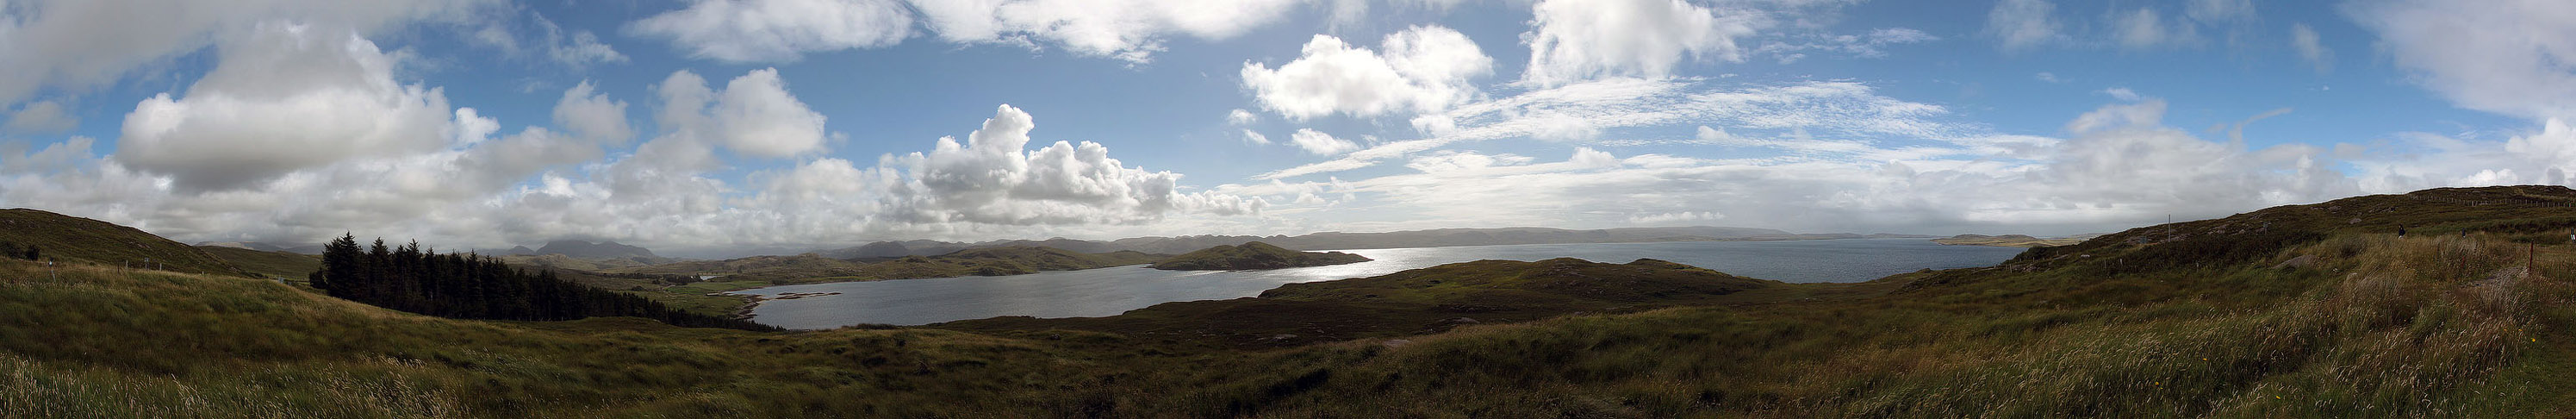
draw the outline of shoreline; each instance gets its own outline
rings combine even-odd
[[[841,295],[841,292],[791,293],[785,293],[774,296],[754,294],[739,294],[728,291],[705,294],[709,296],[729,296],[744,297],[748,300],[743,306],[735,310],[729,317],[739,320],[750,321],[755,317],[754,311],[763,302],[774,300],[784,300],[836,295]]]

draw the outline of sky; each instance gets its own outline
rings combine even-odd
[[[348,232],[453,248],[497,248],[563,239],[615,240],[684,256],[792,252],[877,241],[1078,238],[1525,226],[1573,228],[1721,225],[1817,232],[2053,235],[2098,232],[2353,196],[2455,186],[2569,183],[2576,146],[2576,2],[2542,0],[2164,1],[1560,0],[241,0],[0,0],[0,207],[28,207],[125,224],[178,240],[313,243]]]

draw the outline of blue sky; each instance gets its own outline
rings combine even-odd
[[[2544,2],[2256,1],[1458,0],[1054,0],[354,1],[0,0],[0,206],[39,208],[133,225],[185,241],[311,242],[346,231],[467,247],[503,247],[562,238],[611,239],[701,255],[825,247],[888,239],[982,239],[1374,231],[1444,227],[1734,225],[1816,232],[2081,234],[2364,194],[2492,184],[2563,184],[2576,165],[2576,134],[2559,122],[2575,113],[2576,7]]]

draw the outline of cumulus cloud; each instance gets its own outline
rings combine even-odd
[[[2551,118],[2541,122],[2539,129],[2500,141],[2465,139],[2430,133],[2410,133],[2398,136],[2399,142],[2363,145],[2345,144],[2337,146],[2339,152],[2358,154],[2351,163],[2366,190],[2409,190],[2435,187],[2478,186],[2501,184],[2542,184],[2571,185],[2567,173],[2576,173],[2576,129],[2562,119]]]
[[[401,84],[392,78],[396,59],[350,31],[271,22],[259,26],[256,34],[229,42],[221,48],[221,63],[190,87],[184,97],[175,98],[166,93],[141,101],[125,120],[115,158],[135,169],[174,176],[182,190],[193,191],[240,188],[291,172],[354,157],[399,155],[435,149],[447,143],[454,133],[447,102],[439,90]]]
[[[883,47],[897,44],[911,35],[912,14],[894,0],[697,0],[687,8],[658,14],[628,24],[625,30],[634,35],[667,38],[693,57],[735,62],[779,62],[799,60],[804,53]]]
[[[491,0],[272,0],[241,2],[210,2],[187,0],[92,0],[88,1],[19,1],[0,8],[0,105],[16,103],[49,86],[70,91],[114,82],[148,65],[209,47],[228,39],[257,32],[244,30],[259,22],[286,19],[366,34],[415,21],[458,19],[472,15],[472,11],[498,3]]]
[[[5,123],[0,123],[0,132],[25,134],[30,133],[58,133],[76,128],[80,118],[65,111],[62,105],[55,101],[36,101],[24,104],[10,114]]]
[[[1555,86],[1606,76],[1662,77],[1671,74],[1674,67],[1688,59],[1711,59],[1733,62],[1743,61],[1744,52],[1737,39],[1751,36],[1775,23],[1765,12],[1749,9],[1718,10],[1677,0],[1545,0],[1535,4],[1532,32],[1522,35],[1531,48],[1531,57],[1521,82],[1538,86]]]
[[[732,79],[721,92],[707,88],[703,79],[684,70],[675,73],[659,87],[665,96],[666,104],[662,111],[662,123],[682,135],[700,136],[744,155],[770,158],[785,157],[821,150],[827,137],[825,129],[826,117],[812,110],[790,93],[775,69],[760,69]]]
[[[1221,2],[1194,0],[988,0],[976,1],[912,0],[912,5],[938,36],[951,42],[1035,45],[1041,41],[1081,55],[1115,58],[1139,63],[1149,61],[1152,54],[1163,50],[1163,38],[1177,33],[1208,40],[1226,39],[1262,25],[1278,21],[1303,0],[1254,0]]]
[[[1300,129],[1291,135],[1291,144],[1311,154],[1322,155],[1336,155],[1357,149],[1358,145],[1350,141],[1336,138],[1328,134],[1310,129]]]
[[[553,111],[554,122],[574,133],[595,141],[621,143],[636,136],[626,117],[627,102],[611,100],[603,93],[595,93],[593,84],[587,79],[570,89],[566,90]]]
[[[1473,98],[1477,92],[1468,79],[1491,73],[1492,61],[1470,39],[1455,30],[1434,26],[1415,26],[1388,36],[1381,42],[1382,53],[1348,45],[1333,36],[1316,35],[1303,47],[1300,57],[1275,69],[1259,63],[1246,62],[1241,71],[1243,82],[1263,107],[1296,121],[1337,113],[1367,118],[1394,113],[1437,112]]]
[[[883,159],[905,167],[911,180],[895,191],[897,201],[889,209],[900,219],[921,222],[965,222],[1008,225],[1100,223],[1134,223],[1155,220],[1167,212],[1180,211],[1244,214],[1257,210],[1259,204],[1221,195],[1181,193],[1176,184],[1181,175],[1129,167],[1108,156],[1108,147],[1092,142],[1071,143],[1060,141],[1034,151],[1025,150],[1035,125],[1032,116],[1007,104],[962,142],[943,136],[930,151]]]
[[[51,144],[31,151],[26,143],[13,141],[0,143],[0,174],[45,174],[72,169],[91,156],[91,149],[96,140],[83,136],[74,136],[63,141]]]
[[[2355,3],[2344,10],[2363,27],[2376,33],[2398,67],[2417,75],[2412,79],[2462,107],[2534,119],[2576,117],[2576,71],[2571,71],[2570,60],[2576,54],[2576,3],[2550,2],[2510,2],[2468,7],[2443,1],[2386,0]]]
[[[2054,15],[2055,5],[2047,0],[2001,0],[1988,13],[1986,33],[1999,39],[2001,48],[2006,51],[2020,51],[2055,42],[2059,42],[2065,37],[2061,32],[2063,26]]]
[[[1229,111],[1226,120],[1229,125],[1242,126],[1251,125],[1260,121],[1259,115],[1247,110],[1238,108]]]
[[[1266,145],[1271,144],[1271,140],[1264,135],[1249,129],[1244,129],[1242,133],[1245,141],[1252,144],[1259,145]]]

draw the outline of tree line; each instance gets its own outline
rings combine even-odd
[[[778,328],[737,319],[679,311],[644,297],[594,288],[557,277],[553,272],[541,270],[533,274],[512,268],[498,259],[463,253],[439,253],[421,248],[417,242],[389,249],[381,238],[363,250],[351,234],[326,244],[321,269],[308,276],[309,284],[332,296],[396,310],[448,318],[545,321],[611,316],[644,317],[683,327],[713,327],[774,332]]]

